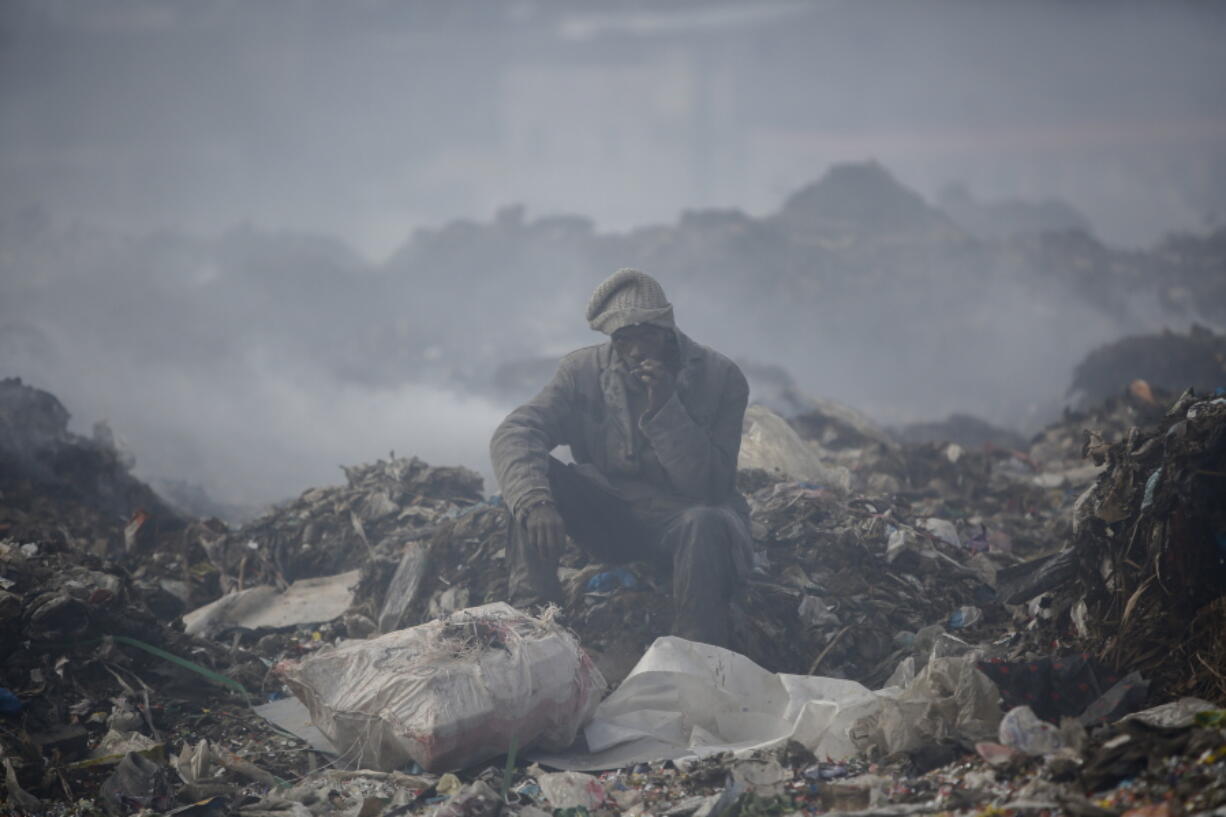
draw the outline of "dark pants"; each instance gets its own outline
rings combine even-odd
[[[595,560],[611,563],[645,561],[671,568],[674,610],[673,635],[724,647],[729,646],[729,602],[738,582],[733,553],[749,536],[746,520],[733,509],[717,506],[685,506],[674,503],[630,503],[551,456],[548,470],[552,495],[570,538]],[[557,564],[543,558],[528,543],[522,519],[511,522],[508,548],[510,604],[522,608],[548,602],[562,603],[562,593],[556,572]]]

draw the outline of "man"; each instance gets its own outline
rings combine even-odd
[[[586,316],[591,327],[610,336],[611,342],[567,354],[551,382],[536,397],[511,413],[495,432],[491,444],[492,465],[513,519],[508,549],[510,602],[521,607],[562,600],[556,569],[567,535],[594,558],[605,562],[650,561],[671,567],[676,635],[721,646],[729,646],[728,600],[753,563],[747,504],[734,486],[748,387],[743,374],[730,359],[693,341],[675,328],[672,308],[658,282],[638,270],[622,269],[601,284],[590,299]],[[564,465],[550,453],[558,445],[569,445],[576,464]]]

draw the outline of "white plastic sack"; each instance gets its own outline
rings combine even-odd
[[[927,743],[952,738],[970,742],[990,740],[995,736],[1001,719],[999,690],[994,683],[976,667],[977,653],[956,656],[942,655],[958,639],[942,634],[933,647],[931,657],[923,669],[915,673],[912,659],[905,660],[878,694],[881,704],[880,710],[854,726],[858,746],[863,752],[875,746],[885,754],[915,749]]]
[[[619,687],[598,708],[583,733],[584,740],[566,752],[534,751],[528,755],[543,765],[561,769],[586,770],[618,768],[640,762],[701,756],[724,751],[746,752],[772,747],[794,738],[821,756],[848,757],[857,751],[848,733],[854,722],[879,710],[879,698],[860,683],[841,679],[771,673],[734,651],[666,635],[657,639]]]
[[[502,602],[459,611],[444,619],[363,641],[350,641],[297,662],[282,662],[277,669],[295,694],[306,705],[318,729],[335,745],[345,765],[389,771],[415,761],[430,773],[462,768],[508,751],[514,738],[520,748],[562,749],[572,743],[579,728],[587,722],[605,690],[604,679],[572,635],[551,620],[529,616]]]
[[[818,455],[783,418],[761,405],[755,404],[748,407],[744,417],[742,439],[738,460],[738,469],[758,468],[788,480],[812,482],[843,492],[849,491],[852,473],[845,467],[825,464]]]
[[[658,638],[615,692],[599,705],[577,744],[565,752],[530,751],[532,760],[554,768],[585,771],[619,768],[642,762],[700,757],[728,750],[741,755],[796,740],[820,757],[844,759],[877,745],[885,753],[910,749],[946,737],[982,738],[994,736],[1000,719],[999,692],[994,683],[975,667],[976,655],[948,656],[952,647],[944,642],[934,645],[928,665],[917,674],[911,659],[899,667],[885,689],[874,692],[854,681],[826,677],[771,673],[734,651],[669,636]]]

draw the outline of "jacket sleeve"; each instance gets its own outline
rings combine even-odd
[[[511,412],[494,432],[490,446],[492,465],[505,502],[515,517],[520,518],[526,505],[539,498],[552,497],[548,477],[548,459],[551,451],[559,445],[568,444],[565,431],[574,401],[574,379],[565,359],[552,380],[530,401]]]
[[[639,424],[675,488],[681,493],[710,504],[720,504],[735,488],[737,462],[741,441],[743,420],[748,398],[748,384],[740,370],[733,365],[728,371],[719,396],[719,405],[708,428],[704,428],[692,418],[675,392],[655,415]]]

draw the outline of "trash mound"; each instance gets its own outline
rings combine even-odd
[[[0,380],[0,493],[4,498],[0,511],[0,535],[37,543],[56,540],[99,556],[114,556],[139,548],[147,552],[155,545],[153,539],[175,534],[186,522],[145,484],[130,474],[131,460],[117,448],[113,435],[105,424],[97,423],[93,440],[68,431],[69,413],[54,395],[24,384],[19,377]],[[138,520],[133,531],[125,533],[125,521]],[[139,539],[135,531],[143,528]]]
[[[900,184],[886,169],[876,162],[834,164],[821,179],[792,194],[772,219],[793,234],[805,238],[840,239],[849,235],[888,240],[901,237],[958,236],[961,231],[942,211],[926,203],[922,197]]]
[[[375,547],[372,557],[362,565],[352,613],[366,619],[372,632],[389,632],[436,618],[441,618],[466,607],[501,601],[506,598],[507,574],[505,550],[509,517],[499,498],[453,508],[435,518],[437,523],[405,530]]]
[[[162,810],[176,806],[166,761],[171,744],[207,735],[235,746],[242,734],[259,733],[263,742],[276,736],[254,716],[234,715],[230,693],[254,694],[261,687],[268,668],[255,656],[237,648],[188,636],[174,626],[183,602],[157,585],[135,580],[120,564],[68,548],[62,542],[22,543],[0,539],[0,730],[0,755],[4,757],[9,813],[41,813],[49,801],[65,801],[79,814],[126,814],[141,805]]]
[[[1147,817],[1212,810],[1226,804],[1226,720],[1205,701],[1179,702],[1120,721],[1119,714],[1190,693],[1221,702],[1226,654],[1222,562],[1226,398],[1166,397],[1134,383],[1123,395],[1044,430],[1028,451],[938,441],[901,445],[849,412],[807,404],[808,422],[791,424],[826,470],[809,481],[765,469],[740,471],[760,556],[734,611],[736,647],[767,671],[819,675],[811,681],[893,691],[888,705],[848,734],[860,755],[836,764],[795,746],[753,756],[639,764],[608,774],[555,773],[500,758],[453,775],[319,768],[321,748],[277,730],[246,705],[284,703],[285,688],[271,666],[318,666],[317,687],[344,677],[326,670],[329,654],[377,649],[415,625],[446,629],[449,615],[505,598],[507,511],[496,498],[483,500],[475,473],[396,458],[346,470],[347,485],[315,489],[238,531],[210,519],[168,533],[148,514],[110,515],[66,496],[54,481],[14,480],[0,502],[0,756],[8,808],[15,813],[126,814],[142,809],[198,815],[539,814],[582,807],[590,813],[789,813],[799,810],[870,810],[880,814],[1062,811],[1092,817],[1143,807]],[[558,618],[600,668],[632,665],[672,624],[668,586],[645,565],[604,565],[570,547],[559,568],[567,598]],[[180,615],[220,596],[233,615],[203,639],[184,633]],[[490,627],[447,629],[453,642],[508,661],[507,639]],[[970,691],[982,703],[995,688],[1010,711],[959,704]],[[779,426],[763,422],[763,452],[776,451]],[[273,609],[290,600],[313,608],[297,618]],[[499,704],[499,714],[469,722],[493,730],[510,707]],[[479,741],[488,757],[511,747],[501,739]],[[739,720],[731,715],[717,725],[734,735]],[[407,683],[411,673],[391,673],[389,683]]]
[[[1186,335],[1169,331],[1160,334],[1131,336],[1099,347],[1090,352],[1074,369],[1070,393],[1076,394],[1084,403],[1095,404],[1116,394],[1135,380],[1145,380],[1152,388],[1177,392],[1190,387],[1204,394],[1226,384],[1226,335],[1219,335],[1202,326],[1194,324]]]
[[[361,566],[379,547],[399,545],[419,537],[423,530],[459,508],[477,503],[482,497],[482,478],[466,467],[432,467],[417,458],[396,458],[393,452],[388,459],[344,469],[347,485],[309,489],[292,501],[236,530],[209,540],[205,547],[226,591],[261,583],[284,587],[296,579],[337,574]]]
[[[769,671],[829,676],[859,681],[872,688],[880,686],[915,645],[916,633],[932,626],[973,629],[987,617],[999,621],[1004,612],[993,606],[995,594],[984,574],[964,564],[971,556],[954,521],[914,514],[916,509],[903,500],[856,497],[843,500],[830,490],[803,483],[778,482],[750,494],[753,528],[762,552],[734,622],[737,649]]]
[[[1226,698],[1226,501],[1226,398],[1201,398],[1189,390],[1173,404],[1160,427],[1150,430],[1134,429],[1112,445],[1098,434],[1087,434],[1086,455],[1107,469],[1078,501],[1074,521],[1074,579],[1057,593],[1060,607],[1067,611],[1061,621],[1094,645],[1098,656],[1113,667],[1139,670],[1152,679],[1159,698],[1191,694],[1217,701]]]
[[[909,503],[915,516],[957,520],[965,532],[963,538],[971,550],[1024,555],[1042,550],[1068,530],[1067,513],[1076,495],[1072,489],[1090,482],[1098,473],[1093,467],[1087,469],[1080,455],[1080,422],[1075,418],[1066,418],[1068,426],[1051,432],[1046,461],[1016,449],[989,443],[977,446],[952,441],[896,442],[852,411],[832,403],[817,404],[807,412],[788,421],[828,465],[837,465],[850,470],[852,491],[874,500]],[[1071,464],[1063,458],[1076,456]],[[1076,452],[1071,451],[1076,436]]]

